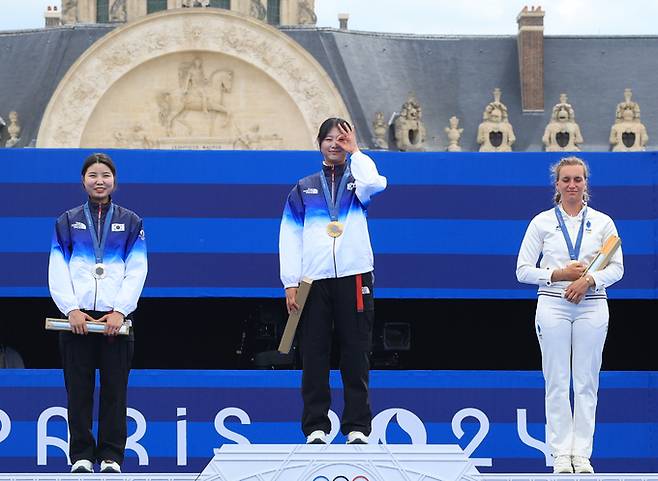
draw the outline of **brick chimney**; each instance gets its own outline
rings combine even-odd
[[[526,5],[517,17],[518,29],[517,42],[522,104],[522,111],[527,112],[544,112],[544,29],[543,22],[545,12],[540,7],[533,7],[530,11]]]

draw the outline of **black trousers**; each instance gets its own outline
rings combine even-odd
[[[333,331],[337,337],[340,350],[340,368],[344,391],[344,407],[341,423],[341,432],[346,435],[351,431],[359,431],[370,435],[372,416],[368,394],[369,372],[369,362],[374,314],[372,273],[360,274],[362,287],[358,287],[357,276],[326,279],[314,281],[305,305],[300,323],[302,360],[303,364],[302,395],[304,405],[302,417],[302,430],[306,436],[318,429],[329,434],[331,427],[328,412],[331,402],[329,382],[330,358]],[[361,293],[362,309],[359,313],[357,290]]]
[[[128,336],[106,336],[99,334],[76,335],[70,332],[60,332],[59,343],[68,400],[68,420],[70,437],[69,454],[72,463],[83,459],[93,461],[112,460],[122,465],[123,461],[127,434],[127,385],[134,349],[134,338],[132,333]],[[95,385],[95,375],[97,367],[100,372],[100,392],[98,432],[98,441],[96,444],[92,431],[93,398]],[[96,319],[105,313],[85,311]]]

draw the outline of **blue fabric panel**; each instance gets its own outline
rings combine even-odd
[[[371,152],[381,173],[388,178],[389,188],[374,198],[369,209],[369,225],[375,258],[379,298],[534,298],[535,288],[517,283],[515,276],[515,258],[526,227],[533,216],[551,205],[550,165],[562,156],[558,153],[417,153]],[[150,269],[144,296],[195,296],[279,297],[282,291],[278,277],[278,230],[285,199],[295,181],[320,170],[319,152],[261,151],[181,152],[172,151],[114,150],[109,152],[117,162],[119,187],[114,200],[138,213],[145,221]],[[47,296],[46,267],[54,220],[62,211],[84,203],[85,197],[80,182],[80,165],[90,150],[52,149],[0,149],[0,233],[0,296]],[[583,153],[582,157],[591,164],[591,206],[612,216],[622,237],[626,267],[624,279],[609,291],[610,298],[658,298],[658,200],[657,196],[658,156],[655,152],[633,153]]]
[[[123,468],[127,472],[200,472],[213,455],[213,448],[237,442],[257,444],[295,444],[305,442],[298,423],[301,414],[300,371],[142,371],[131,372],[127,404],[143,416],[145,433],[138,442],[148,452],[148,463],[141,466],[135,452],[128,450]],[[544,395],[543,380],[541,372],[485,371],[372,371],[371,400],[375,426],[384,431],[387,444],[410,444],[421,431],[429,444],[458,444],[465,449],[483,428],[484,438],[470,457],[492,459],[491,468],[478,468],[483,472],[549,472],[543,453],[526,444],[519,432],[520,428],[540,442],[544,439]],[[658,467],[655,454],[658,450],[658,372],[602,372],[593,457],[593,464],[601,471],[617,473],[654,471]],[[45,442],[44,436],[66,440],[67,426],[62,417],[48,417],[48,408],[65,406],[66,400],[61,370],[6,370],[0,378],[0,408],[11,424],[10,433],[0,444],[0,472],[61,472],[67,470],[63,452],[51,445],[47,450],[46,465],[37,466],[37,444]],[[332,388],[332,409],[340,416],[343,408],[340,372],[331,371],[330,383]],[[186,465],[177,466],[177,433],[182,422],[187,432]],[[132,435],[138,428],[137,423],[129,418],[128,433]],[[39,437],[37,426],[40,417],[46,431]],[[453,424],[465,431],[463,436],[456,436]],[[460,421],[456,416],[465,409],[470,413]],[[339,434],[332,442],[343,443],[345,438]],[[236,413],[243,415],[245,420],[239,422]],[[185,408],[185,414],[177,414],[178,408]],[[525,412],[525,424],[518,410]],[[487,430],[479,420],[486,420]]]
[[[409,289],[503,289],[527,291],[527,287],[517,283],[515,275],[516,256],[495,255],[407,254],[375,254],[376,274],[375,296],[379,288],[394,289],[402,285]],[[278,256],[274,254],[240,254],[150,253],[149,258],[149,272],[146,283],[146,288],[177,288],[182,284],[194,288],[279,288]],[[0,287],[41,287],[46,285],[48,255],[44,253],[0,253]],[[646,266],[652,266],[654,256],[630,255],[625,257],[626,270],[634,270],[635,276],[626,276],[611,289],[641,289],[655,282],[654,273]],[[456,271],[454,265],[460,265],[460,271]]]

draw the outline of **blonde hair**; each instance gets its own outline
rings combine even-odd
[[[555,191],[553,200],[556,205],[560,203],[561,199],[561,195],[558,190],[556,185],[559,179],[560,169],[565,166],[580,166],[583,168],[585,183],[585,187],[583,195],[583,201],[588,202],[590,198],[588,181],[589,175],[589,168],[583,160],[575,156],[570,156],[561,159],[560,161],[552,165],[550,169],[551,174],[551,178],[555,187]]]

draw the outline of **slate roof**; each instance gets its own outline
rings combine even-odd
[[[658,36],[567,36],[545,37],[545,111],[541,113],[522,113],[516,36],[428,36],[345,31],[330,28],[282,27],[281,31],[290,36],[314,56],[332,78],[341,94],[356,125],[362,145],[372,146],[371,122],[376,111],[383,111],[387,119],[400,108],[410,92],[414,92],[421,105],[428,136],[428,150],[444,150],[447,142],[444,131],[452,114],[460,118],[460,127],[464,128],[462,146],[465,151],[477,151],[476,133],[484,108],[492,99],[493,88],[500,87],[517,138],[514,151],[543,151],[541,139],[553,105],[559,101],[559,93],[566,92],[573,107],[585,141],[581,149],[588,151],[609,151],[608,138],[617,103],[623,100],[623,90],[627,87],[633,88],[633,97],[642,107],[642,119],[650,135],[649,148],[653,150],[658,146],[658,96],[654,92],[658,76]],[[51,96],[67,70],[90,45],[116,26],[98,24],[0,33],[0,115],[7,119],[10,110],[18,110],[22,129],[20,146],[34,145],[42,115]]]

